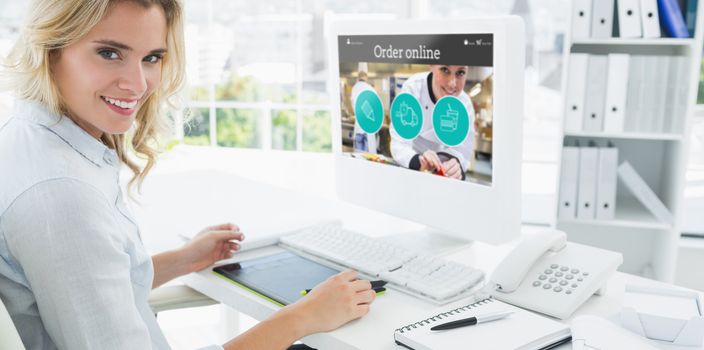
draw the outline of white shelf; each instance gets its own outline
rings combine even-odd
[[[616,209],[615,218],[611,220],[585,219],[570,219],[568,220],[560,219],[559,223],[593,225],[600,226],[619,227],[645,229],[664,230],[672,230],[672,225],[657,220],[650,212],[634,199],[619,199]]]
[[[681,237],[679,246],[684,248],[697,249],[704,251],[704,238],[688,237]]]
[[[683,136],[681,134],[665,133],[652,133],[630,132],[616,133],[594,132],[579,132],[569,131],[564,133],[565,136],[582,137],[602,138],[617,139],[649,140],[660,140],[679,141],[683,140]]]
[[[622,46],[620,45],[641,46],[690,46],[695,44],[695,39],[691,38],[656,38],[652,39],[636,38],[632,39],[616,38],[609,38],[607,39],[578,39],[573,41],[571,45],[615,45]]]
[[[683,128],[692,123],[692,108],[687,107],[670,116],[678,122],[675,128],[667,128],[668,132],[635,131],[631,132],[580,132],[563,131],[563,144],[570,144],[583,138],[604,147],[605,141],[609,140],[619,151],[619,161],[627,160],[636,167],[645,181],[655,187],[657,195],[668,204],[675,223],[664,222],[655,217],[639,202],[633,198],[627,200],[617,198],[615,218],[611,220],[556,220],[558,224],[567,226],[572,237],[582,243],[620,251],[626,263],[633,270],[671,283],[674,275],[678,245],[697,243],[680,240],[679,225],[683,196],[682,191],[686,167],[686,153],[689,148],[689,132]],[[696,29],[693,38],[637,38],[573,39],[569,30],[565,37],[562,87],[568,87],[567,77],[573,53],[593,55],[625,54],[635,56],[678,56],[688,63],[687,73],[680,83],[687,88],[686,103],[690,104],[696,102],[696,91],[699,78],[704,32],[704,6],[697,6]],[[634,103],[643,103],[644,95],[628,94],[627,99],[634,98]],[[563,101],[567,101],[567,91],[563,88]],[[578,6],[574,2],[570,0],[571,6]],[[623,195],[629,192],[617,190]],[[604,231],[604,235],[594,234]],[[677,133],[671,130],[684,130]]]

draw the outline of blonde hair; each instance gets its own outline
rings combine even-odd
[[[132,188],[136,183],[138,188],[155,163],[158,152],[156,142],[159,133],[168,129],[169,122],[164,115],[163,105],[176,108],[175,98],[184,81],[185,62],[182,6],[180,0],[86,0],[82,1],[62,0],[35,0],[31,6],[25,25],[15,45],[8,56],[4,65],[7,70],[1,88],[8,90],[13,90],[17,98],[41,102],[50,110],[58,115],[66,114],[67,110],[51,73],[50,58],[52,54],[77,41],[88,33],[107,13],[114,4],[125,1],[137,3],[145,7],[156,5],[163,7],[167,22],[167,53],[163,58],[161,83],[143,103],[136,116],[134,130],[132,136],[103,134],[102,140],[108,147],[114,149],[121,161],[131,169],[134,174],[128,185]],[[131,147],[137,157],[145,159],[146,163],[141,167],[128,157],[128,140]]]

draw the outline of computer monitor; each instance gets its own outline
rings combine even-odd
[[[517,237],[520,232],[522,118],[523,114],[524,34],[522,19],[515,16],[424,21],[370,21],[350,20],[331,23],[329,41],[331,84],[333,91],[332,127],[336,185],[339,199],[424,225],[432,235],[424,234],[433,242],[449,237],[456,240],[501,243]]]

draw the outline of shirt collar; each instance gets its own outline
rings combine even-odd
[[[59,116],[49,111],[45,105],[39,102],[24,100],[16,100],[14,110],[14,117],[36,123],[45,127],[58,136],[77,152],[96,165],[100,167],[105,164],[113,166],[117,166],[117,157],[115,151],[109,148],[101,142],[89,134],[79,126],[66,116]]]

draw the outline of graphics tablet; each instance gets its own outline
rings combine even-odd
[[[283,252],[272,255],[243,261],[213,268],[215,274],[235,284],[259,295],[281,306],[287,305],[295,302],[303,297],[300,292],[307,289],[311,289],[340,271],[331,268],[289,252]]]

